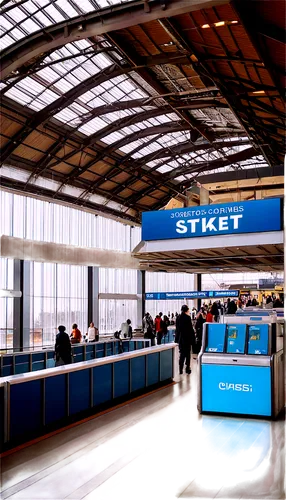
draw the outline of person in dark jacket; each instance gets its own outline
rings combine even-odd
[[[217,322],[218,322],[219,318],[219,310],[217,302],[214,302],[211,307],[211,310],[210,311],[213,317],[214,317],[214,321]]]
[[[62,366],[60,365],[70,364],[72,361],[71,348],[71,342],[69,336],[66,332],[66,330],[65,326],[61,325],[58,328],[58,333],[56,336],[55,350],[56,366]]]
[[[176,324],[176,340],[179,344],[180,355],[179,362],[179,366],[180,374],[184,373],[183,372],[183,366],[186,361],[186,373],[189,374],[191,373],[190,363],[191,353],[191,348],[195,340],[195,336],[192,323],[191,317],[189,313],[189,309],[187,305],[183,305],[181,310],[181,314],[178,316]]]
[[[230,315],[235,314],[237,310],[237,306],[234,300],[231,300],[229,303],[227,310],[227,314]]]

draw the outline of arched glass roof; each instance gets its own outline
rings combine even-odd
[[[166,18],[147,20],[148,11],[139,0],[5,0],[0,3],[1,24],[2,78],[0,90],[3,112],[1,157],[2,161],[1,182],[5,185],[35,192],[37,186],[43,194],[54,191],[57,198],[68,192],[77,204],[95,197],[98,205],[110,208],[136,218],[141,210],[161,207],[173,196],[181,195],[198,177],[214,172],[235,171],[279,162],[280,134],[282,113],[275,84],[266,73],[265,65],[253,46],[240,19],[230,5],[195,12],[186,10],[177,18],[171,18],[172,1]],[[236,56],[234,49],[239,40],[244,50]],[[109,32],[105,25],[104,18],[114,25]],[[141,22],[134,26],[135,12]],[[99,18],[103,24],[101,31],[97,24]],[[130,19],[126,21],[127,5]],[[253,67],[258,77],[254,78]]]

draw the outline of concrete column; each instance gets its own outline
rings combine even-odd
[[[138,295],[137,302],[137,326],[140,327],[142,326],[142,320],[145,314],[145,290],[146,274],[144,270],[142,271],[137,271],[137,297]]]
[[[99,267],[93,267],[89,266],[88,269],[88,325],[94,321],[95,327],[99,327]]]
[[[13,288],[22,292],[22,296],[18,298],[14,298],[13,325],[14,326],[13,339],[13,348],[21,350],[30,346],[30,262],[22,260],[16,259],[14,261],[14,279]]]

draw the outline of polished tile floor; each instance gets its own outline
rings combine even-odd
[[[175,384],[157,392],[17,452],[2,459],[1,469],[2,487],[2,498],[29,500],[61,500],[65,499],[84,500],[141,500],[210,499],[214,498],[235,499],[285,499],[285,449],[284,445],[285,423],[283,419],[273,422],[252,419],[224,418],[198,415],[196,404],[196,369],[194,361],[192,376],[178,376]]]

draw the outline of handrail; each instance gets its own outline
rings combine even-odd
[[[58,367],[15,375],[4,377],[0,380],[0,387],[8,383],[11,385],[18,384],[24,382],[41,379],[65,373],[69,373],[82,370],[83,369],[90,368],[107,364],[119,362],[123,360],[139,357],[144,355],[148,355],[167,350],[176,348],[178,344],[172,343],[160,345],[150,348],[150,347],[134,351],[91,360],[77,363],[75,364],[63,365]]]

